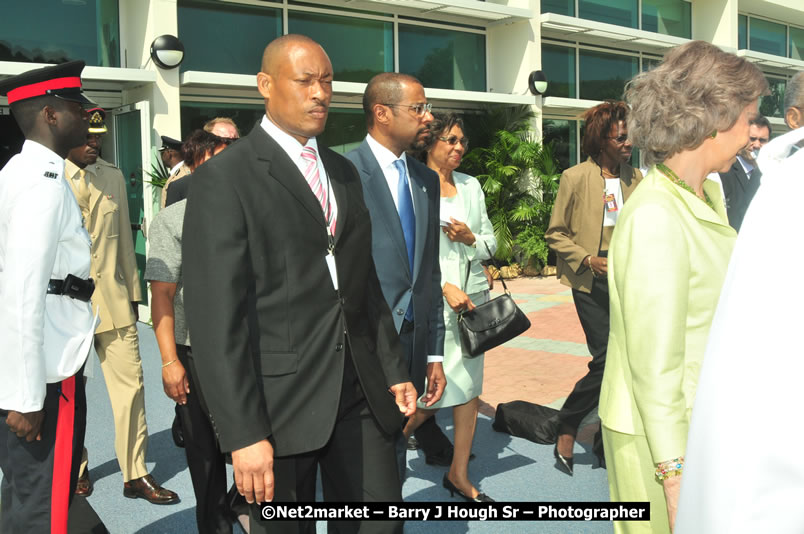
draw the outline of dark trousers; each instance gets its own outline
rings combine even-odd
[[[6,422],[7,412],[0,413],[0,467],[3,473],[3,479],[0,488],[0,530],[3,534],[22,533],[43,533],[66,534],[68,509],[76,486],[83,447],[86,424],[86,403],[83,374],[81,369],[76,375],[59,383],[48,384],[43,408],[45,415],[41,430],[41,440],[28,442],[12,433]]]
[[[216,436],[209,419],[205,401],[201,390],[197,383],[191,348],[183,345],[176,345],[178,357],[186,372],[190,385],[190,392],[185,405],[176,405],[179,414],[184,438],[184,447],[196,499],[196,518],[199,534],[232,534],[232,524],[227,496],[227,481],[225,457],[219,449]]]
[[[452,444],[437,424],[435,417],[431,417],[416,430],[415,436],[422,450],[428,455],[437,454],[443,450],[452,448]],[[407,443],[401,431],[396,440],[395,447],[400,479],[403,483],[406,476],[406,469]],[[400,340],[406,359],[408,369],[410,372],[413,356],[413,330],[406,330],[404,323],[400,336]],[[424,392],[421,386],[417,386],[417,393],[420,397]]]
[[[320,467],[324,500],[328,502],[402,502],[401,489],[394,454],[394,437],[384,433],[371,413],[358,380],[349,351],[346,352],[344,376],[337,418],[331,438],[322,449],[303,454],[274,458],[274,502],[315,502],[317,468]],[[271,533],[281,534],[316,533],[314,521],[265,521],[261,519],[257,505],[250,505],[250,534]],[[333,521],[328,524],[328,533],[402,533],[403,522]]]
[[[565,402],[559,414],[559,420],[564,425],[577,429],[584,417],[599,405],[598,404],[606,357],[609,331],[609,296],[607,280],[603,278],[595,278],[591,293],[587,294],[573,289],[572,293],[578,315],[586,337],[588,347],[593,359],[588,363],[589,372],[579,380]]]

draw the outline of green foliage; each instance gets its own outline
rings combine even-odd
[[[529,128],[512,131],[500,130],[494,134],[492,143],[487,147],[476,147],[464,159],[464,168],[474,169],[486,196],[487,211],[493,226],[498,247],[495,256],[502,261],[514,261],[527,262],[535,257],[542,265],[546,263],[548,251],[544,238],[558,187],[559,169],[551,147],[542,145],[534,140]]]
[[[143,173],[148,175],[152,180],[144,180],[145,182],[150,183],[157,188],[163,188],[170,174],[168,169],[164,165],[160,159],[157,159],[157,162],[152,164],[151,171],[142,170]]]

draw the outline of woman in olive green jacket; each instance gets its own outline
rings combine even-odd
[[[651,501],[651,522],[615,522],[615,532],[669,533],[672,529],[683,467],[689,421],[705,346],[736,234],[729,225],[718,184],[705,179],[710,172],[727,170],[748,140],[749,119],[757,113],[757,98],[768,89],[763,76],[753,64],[701,41],[693,41],[671,51],[657,68],[637,76],[627,87],[626,100],[632,108],[628,118],[630,136],[644,154],[650,169],[622,212],[609,251],[609,274],[611,329],[599,407],[612,501]]]

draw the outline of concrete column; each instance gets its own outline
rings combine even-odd
[[[738,47],[738,0],[692,0],[692,39],[703,40],[730,51],[736,51]]]

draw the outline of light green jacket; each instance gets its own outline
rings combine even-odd
[[[599,413],[602,423],[610,429],[621,433],[646,436],[655,463],[684,455],[691,412],[708,334],[737,233],[729,226],[718,183],[706,180],[703,188],[715,204],[717,213],[693,194],[673,183],[653,167],[631,196],[619,217],[608,254],[608,276],[610,295],[610,333],[606,364],[601,391]]]

